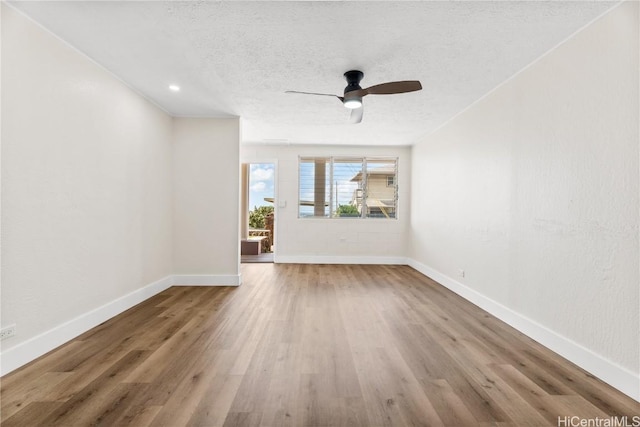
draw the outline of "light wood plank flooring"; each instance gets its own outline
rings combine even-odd
[[[247,264],[241,266],[245,284],[239,287],[173,287],[101,325],[1,380],[2,426],[127,426],[422,426],[558,426],[558,416],[600,417],[640,415],[640,405],[407,266],[356,266]]]

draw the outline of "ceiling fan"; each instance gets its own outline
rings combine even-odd
[[[348,83],[344,90],[344,96],[329,94],[294,91],[286,91],[286,93],[326,96],[330,96],[338,98],[346,108],[351,109],[351,115],[350,119],[351,123],[361,123],[363,115],[363,109],[362,98],[367,95],[381,95],[396,94],[417,91],[422,89],[421,83],[418,80],[389,82],[376,85],[363,89],[359,84],[365,74],[358,70],[351,70],[344,73],[344,77]]]

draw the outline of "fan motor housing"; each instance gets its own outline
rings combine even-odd
[[[351,70],[344,73],[344,76],[348,84],[347,85],[344,90],[344,95],[346,96],[348,92],[362,89],[359,84],[364,76],[363,72],[356,70]]]

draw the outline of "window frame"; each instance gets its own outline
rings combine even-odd
[[[394,176],[387,176],[387,187],[390,187],[395,186],[396,179],[396,175],[392,175]],[[392,180],[390,185],[389,181],[390,177]],[[397,175],[397,170],[396,173]]]
[[[350,156],[346,155],[332,156],[314,156],[298,155],[297,209],[297,218],[306,220],[311,219],[368,219],[397,220],[399,217],[399,190],[398,181],[399,157],[395,156]],[[335,163],[346,163],[350,161],[356,161],[361,164],[362,183],[355,191],[360,191],[363,199],[361,203],[361,211],[358,216],[344,216],[336,215],[332,208],[336,196],[334,193],[334,186],[330,183],[334,182],[334,167]],[[326,161],[329,165],[325,180],[325,189],[327,189],[328,198],[328,214],[320,216],[312,215],[301,215],[302,189],[301,190],[302,176],[302,164],[308,162],[312,162],[317,160],[322,161]],[[370,196],[368,193],[368,177],[370,174],[366,164],[371,163],[378,163],[386,161],[393,164],[394,175],[386,177],[386,187],[393,187],[393,216],[376,216],[372,216],[368,208],[366,201]],[[389,178],[393,178],[393,184],[388,186]]]

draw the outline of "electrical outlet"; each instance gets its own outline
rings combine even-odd
[[[462,269],[461,268],[458,272],[458,276],[462,278],[466,277],[465,276],[465,271]]]
[[[13,336],[16,334],[16,325],[14,324],[9,326],[8,326],[0,330],[0,340],[3,340]]]

